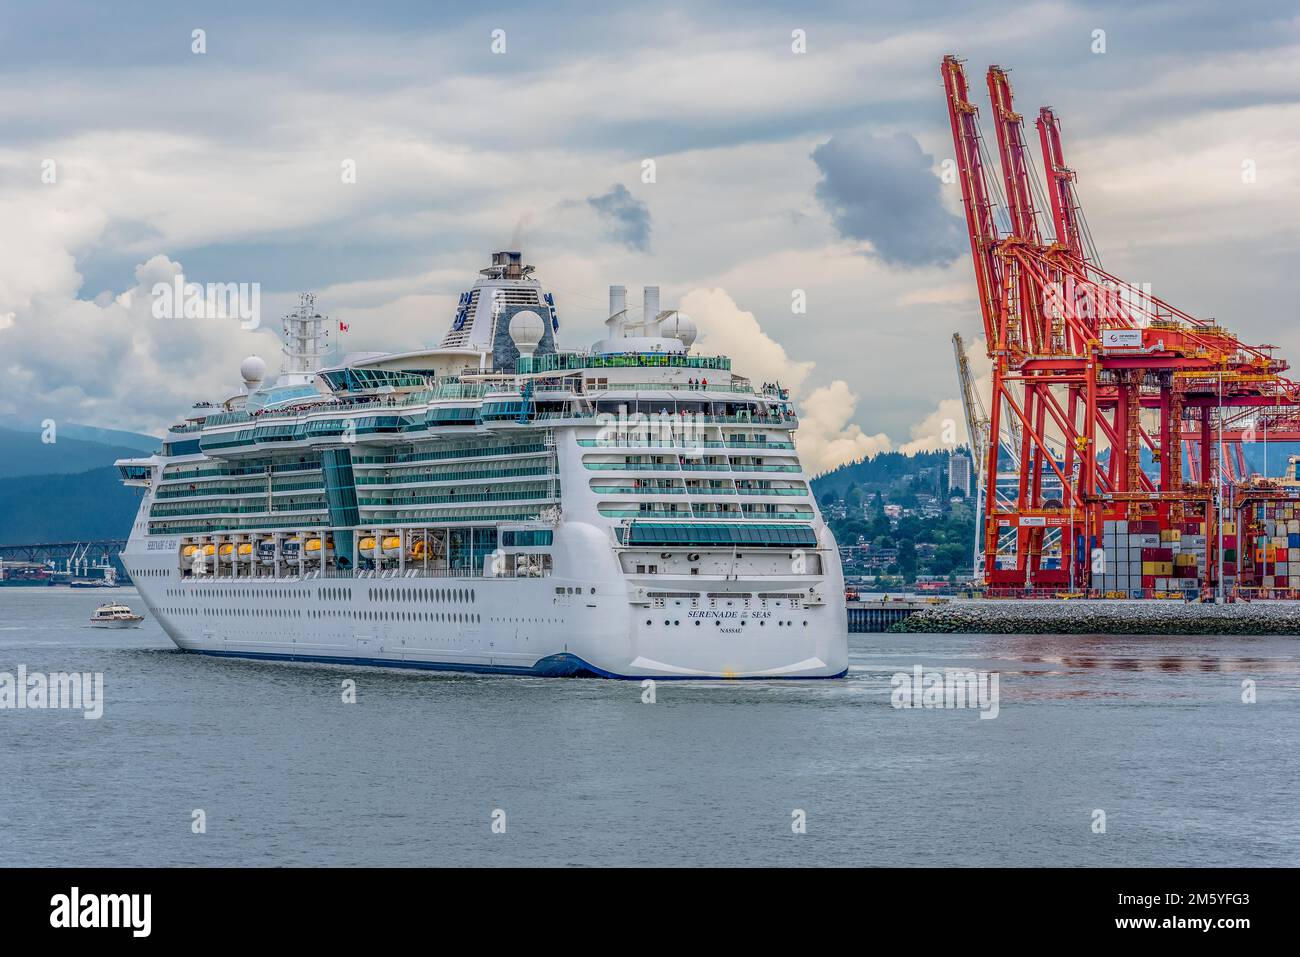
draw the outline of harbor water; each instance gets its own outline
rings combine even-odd
[[[1300,639],[1286,637],[904,634],[852,634],[850,673],[842,680],[774,682],[636,682],[472,676],[214,659],[177,652],[149,614],[139,630],[103,631],[87,626],[96,605],[110,597],[145,611],[134,589],[0,588],[0,674],[101,673],[103,717],[88,721],[79,710],[0,709],[0,865],[725,865],[1070,866],[1300,865]],[[996,718],[968,708],[896,708],[898,684],[924,672],[955,669],[997,677]]]

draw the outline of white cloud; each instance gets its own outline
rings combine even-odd
[[[935,410],[911,428],[911,440],[900,445],[898,450],[908,455],[924,451],[949,450],[959,445],[968,443],[968,431],[966,427],[962,402],[956,398],[941,400]]]
[[[801,458],[809,474],[819,474],[849,462],[892,450],[894,444],[884,432],[868,436],[852,419],[856,411],[857,397],[844,380],[837,379],[814,390],[799,402],[801,417],[797,440]]]
[[[858,398],[844,381],[838,379],[805,393],[816,362],[792,359],[781,344],[766,335],[754,314],[740,309],[725,289],[696,289],[682,298],[679,308],[695,320],[700,331],[699,345],[703,352],[730,356],[735,372],[757,382],[776,382],[789,389],[802,417],[796,440],[807,472],[816,474],[893,447],[886,434],[867,435],[853,420]]]
[[[169,283],[182,266],[159,254],[135,268],[135,284],[118,296],[91,301],[78,298],[79,278],[74,271],[65,283],[15,303],[10,324],[0,326],[0,353],[4,356],[9,387],[0,397],[0,412],[38,418],[53,413],[70,420],[152,431],[175,419],[194,400],[226,397],[235,391],[239,359],[251,352],[276,348],[268,330],[244,331],[237,319],[157,319],[152,312],[154,283]]]
[[[765,333],[753,313],[742,310],[724,289],[696,289],[682,297],[679,308],[696,320],[700,332],[698,346],[703,352],[731,356],[735,371],[755,382],[778,382],[797,396],[816,364],[811,361],[799,361],[791,358],[783,346]]]
[[[898,451],[909,454],[925,451],[951,450],[955,447],[970,444],[970,437],[957,379],[956,361],[954,356],[951,361],[954,397],[941,398],[931,412],[910,427],[910,440],[898,445]],[[974,390],[986,413],[990,404],[992,363],[988,356],[984,338],[965,341],[965,349],[971,372]]]

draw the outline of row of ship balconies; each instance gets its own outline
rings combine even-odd
[[[586,410],[508,412],[492,416],[493,421],[484,422],[484,406],[440,407],[406,413],[393,409],[365,409],[363,413],[322,415],[319,411],[308,415],[254,417],[247,413],[225,413],[213,419],[230,420],[244,428],[212,430],[210,426],[199,431],[195,449],[185,448],[185,455],[197,452],[219,457],[235,457],[274,450],[334,446],[343,443],[381,444],[415,439],[480,434],[484,428],[506,431],[535,428],[538,423],[556,425],[566,422],[582,423],[609,414]],[[753,413],[722,415],[693,415],[682,419],[682,424],[690,428],[722,425],[796,427],[797,421],[793,415]],[[174,454],[179,454],[179,444],[169,442]]]
[[[765,480],[746,482],[729,478],[712,480],[678,479],[674,478],[637,480],[631,482],[621,479],[614,483],[607,479],[594,478],[589,481],[592,492],[601,495],[655,496],[664,495],[689,495],[702,497],[747,495],[752,496],[790,496],[807,497],[811,494],[807,485],[803,483],[776,486]]]
[[[588,460],[583,462],[584,468],[591,471],[610,471],[648,473],[664,472],[775,473],[802,474],[802,465],[789,463],[758,463],[721,457],[705,456],[703,461],[696,461],[694,457],[665,457],[658,461],[618,461]]]
[[[160,489],[193,484],[240,479],[265,478],[269,471],[273,478],[290,473],[296,476],[322,472],[319,461],[263,463],[245,466],[219,460],[209,463],[201,462],[167,467],[159,483]],[[509,456],[529,456],[548,453],[548,449],[542,442],[431,449],[384,455],[353,455],[351,461],[359,471],[375,466],[393,468],[443,460],[454,460],[459,463],[499,460]],[[321,483],[318,478],[313,484],[319,487]],[[265,484],[257,487],[265,493]]]
[[[694,502],[668,505],[648,505],[644,503],[601,503],[598,509],[600,515],[609,518],[676,519],[711,521],[718,520],[755,521],[786,520],[811,521],[815,516],[811,507],[794,507],[780,508],[768,505],[717,506]]]
[[[558,498],[558,479],[551,474],[540,481],[469,485],[454,483],[442,486],[429,486],[431,492],[421,495],[402,495],[392,494],[385,496],[359,494],[357,503],[360,508],[386,509],[411,504],[427,505],[444,503],[455,505],[478,502],[531,501],[547,498]],[[189,500],[155,502],[150,509],[150,519],[200,515],[219,516],[249,514],[272,514],[323,510],[327,507],[323,489],[313,495],[301,495],[285,500],[272,493],[270,503],[266,501],[266,491],[250,493],[215,493]],[[393,487],[392,492],[404,491],[399,487]]]
[[[315,512],[300,512],[286,513],[286,517],[271,517],[263,513],[248,517],[213,516],[209,518],[190,516],[188,520],[150,520],[148,531],[152,535],[219,534],[260,532],[289,528],[317,529],[329,527],[328,513],[323,510]],[[444,508],[407,507],[398,514],[369,514],[369,509],[360,516],[367,523],[431,521],[450,526],[464,527],[472,524],[533,521],[538,519],[547,501],[543,499],[540,503],[522,502],[497,506],[465,504]]]

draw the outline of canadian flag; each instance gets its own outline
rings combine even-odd
[[[343,332],[349,331],[349,324],[339,321],[338,325],[339,327],[339,331],[345,331]]]

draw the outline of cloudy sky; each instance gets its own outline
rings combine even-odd
[[[947,51],[964,56],[977,94],[989,62],[1008,66],[1022,113],[1056,107],[1085,210],[1107,268],[1192,312],[1300,359],[1300,14],[1293,3],[1021,3],[884,3],[618,4],[260,3],[95,5],[52,1],[0,9],[0,261],[0,412],[151,431],[171,422],[193,400],[230,394],[240,358],[256,351],[277,364],[274,322],[251,331],[230,320],[154,319],[149,291],[179,271],[191,282],[260,282],[264,318],[277,319],[303,290],[315,290],[325,311],[350,323],[345,349],[409,349],[438,342],[457,302],[493,249],[519,247],[557,297],[563,346],[582,347],[598,337],[609,283],[655,283],[702,327],[702,349],[733,354],[742,373],[791,384],[804,410],[803,449],[817,469],[887,448],[936,447],[944,418],[960,417],[949,336],[981,333],[957,189],[937,175],[952,149],[938,64]],[[805,291],[807,313],[792,311],[794,290]]]

